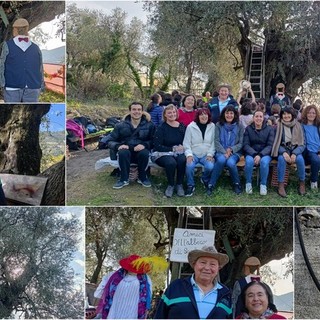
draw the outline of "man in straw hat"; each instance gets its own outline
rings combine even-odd
[[[124,258],[119,261],[121,268],[104,276],[94,294],[95,298],[100,298],[96,311],[96,319],[145,319],[148,311],[151,307],[152,289],[152,283],[150,277],[146,274],[150,272],[163,271],[167,268],[167,263],[162,257],[142,257],[138,255],[131,255]]]
[[[194,270],[194,274],[190,277],[173,281],[166,290],[162,298],[156,313],[155,319],[225,319],[230,318],[232,313],[231,306],[231,293],[229,289],[218,281],[218,276],[219,270],[225,266],[229,261],[228,255],[217,252],[216,247],[210,246],[197,250],[193,250],[188,253],[188,261],[190,265]]]
[[[0,59],[0,85],[4,92],[4,101],[10,103],[28,102],[31,103],[38,102],[41,89],[44,89],[44,78],[42,58],[42,54],[40,48],[30,40],[28,34],[29,28],[29,24],[27,20],[19,17],[13,24],[13,34],[14,38],[3,43]]]
[[[237,110],[238,108],[238,103],[233,97],[230,93],[231,89],[231,85],[224,83],[218,86],[217,90],[219,94],[211,99],[208,103],[208,106],[211,112],[211,116],[212,120],[213,123],[217,123],[219,120],[220,114],[224,107],[228,105],[233,105]]]

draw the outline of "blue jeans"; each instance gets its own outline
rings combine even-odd
[[[239,162],[240,158],[239,156],[235,154],[230,156],[227,160],[223,153],[216,153],[215,158],[216,159],[209,183],[209,185],[213,186],[213,188],[216,184],[225,166],[228,168],[232,182],[235,183],[239,183],[240,185],[240,178],[238,172],[238,170],[236,164]]]
[[[271,160],[271,156],[267,155],[261,158],[259,166],[260,166],[260,184],[265,185],[267,184],[267,180],[269,172],[269,165]],[[252,181],[252,177],[254,165],[254,159],[252,156],[248,155],[245,158],[245,165],[244,172],[246,180],[246,183],[251,183]]]
[[[206,156],[199,158],[195,155],[193,155],[193,161],[190,163],[186,163],[186,171],[187,185],[189,186],[193,186],[195,185],[194,180],[194,172],[195,166],[199,163],[203,165],[204,166],[204,170],[202,174],[202,180],[206,183],[208,183],[211,175],[211,173],[214,167],[214,163],[215,162],[206,160],[207,156]]]
[[[303,156],[301,154],[296,157],[296,162],[297,170],[299,181],[305,181],[305,164]],[[278,177],[278,182],[284,182],[285,173],[286,165],[287,164],[283,156],[279,154],[278,159],[277,167]]]
[[[311,182],[317,182],[319,177],[318,178],[320,167],[320,156],[317,154],[313,152],[311,152],[307,150],[306,153],[306,162],[311,165],[311,178],[310,176]]]

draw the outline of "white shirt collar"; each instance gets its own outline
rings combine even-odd
[[[31,45],[33,43],[29,40],[31,39],[27,36],[17,35],[19,36],[14,37],[13,40],[16,45],[22,50],[25,52]],[[19,41],[19,38],[28,38],[28,42],[24,41]]]

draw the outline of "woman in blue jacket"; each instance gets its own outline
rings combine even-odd
[[[311,184],[311,189],[318,190],[318,184],[320,165],[320,114],[318,108],[314,105],[310,105],[305,107],[302,114],[301,120],[304,131],[306,143],[305,158],[306,162],[311,165],[311,178],[310,176]]]
[[[216,184],[225,166],[228,168],[233,185],[233,189],[236,194],[240,194],[242,191],[237,165],[243,152],[242,151],[244,130],[243,126],[239,122],[239,114],[233,105],[228,105],[221,111],[220,120],[216,125],[215,130],[215,148],[216,152],[215,157],[215,163],[207,189],[207,194],[211,195]]]
[[[253,122],[251,125],[247,126],[244,135],[243,145],[243,149],[245,156],[245,166],[244,170],[246,181],[246,194],[252,194],[252,175],[254,166],[260,166],[260,195],[267,195],[267,189],[266,185],[269,172],[269,166],[271,159],[271,152],[274,140],[274,131],[273,127],[267,125],[264,115],[263,111],[259,110],[254,111],[253,118]]]
[[[301,195],[305,195],[305,162],[303,157],[303,153],[305,149],[305,144],[303,128],[296,118],[296,111],[291,107],[286,107],[280,111],[280,119],[278,123],[274,142],[271,154],[274,157],[278,157],[277,169],[278,177],[278,194],[282,197],[287,197],[287,195],[284,186],[284,182],[286,165],[296,164],[299,181],[298,193]]]

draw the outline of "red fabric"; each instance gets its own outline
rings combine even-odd
[[[18,40],[19,42],[23,41],[28,42],[28,37],[19,37]]]
[[[138,269],[132,265],[133,262],[138,259],[142,257],[138,255],[132,255],[130,256],[129,256],[120,260],[119,263],[121,266],[121,267],[130,272],[138,274],[143,274],[148,272],[149,270],[150,272],[150,266],[146,265],[147,264],[142,264],[139,269]]]
[[[196,113],[196,110],[190,111],[191,112],[186,112],[182,109],[184,108],[180,108],[179,110],[178,108],[179,118],[177,120],[181,123],[183,123],[186,127],[193,121],[194,121]]]

